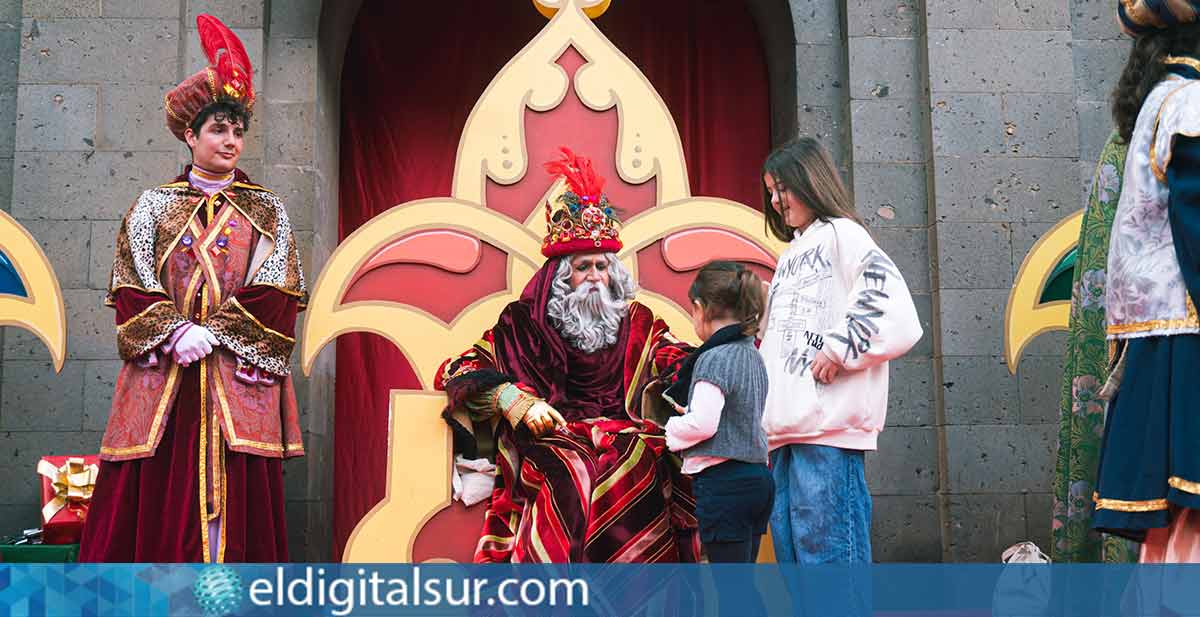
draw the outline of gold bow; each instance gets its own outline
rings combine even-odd
[[[42,507],[43,522],[48,522],[64,508],[73,505],[72,509],[81,520],[86,516],[86,505],[91,499],[98,472],[98,464],[85,464],[85,459],[78,457],[71,457],[59,468],[44,458],[38,462],[37,472],[51,481],[55,489],[55,496]]]

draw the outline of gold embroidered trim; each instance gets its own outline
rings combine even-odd
[[[219,374],[214,381],[219,403],[222,409],[222,413],[229,432],[229,439],[232,446],[248,446],[271,452],[283,453],[289,450],[303,451],[303,443],[281,445],[241,438],[236,435],[228,401],[223,384],[223,376]]]
[[[168,377],[153,420],[151,425],[147,442],[141,445],[118,448],[101,447],[101,453],[114,456],[123,456],[131,454],[139,454],[148,452],[153,449],[158,431],[165,415],[168,404],[171,399],[179,370],[179,366],[172,363],[168,371]]]
[[[186,120],[179,116],[173,109],[169,96],[170,92],[167,92],[164,96],[164,107],[168,115],[180,122],[184,124],[189,124]]]
[[[1179,64],[1188,66],[1200,72],[1200,61],[1194,58],[1183,56],[1177,56],[1169,55],[1162,58],[1161,62],[1164,64]]]
[[[1171,476],[1168,481],[1168,485],[1178,490],[1193,494],[1200,495],[1200,483],[1187,480],[1176,476]]]
[[[1127,324],[1114,324],[1107,326],[1107,334],[1124,334],[1164,329],[1187,328],[1200,328],[1200,318],[1197,314],[1196,308],[1189,295],[1185,295],[1187,315],[1184,319],[1156,320]]]
[[[1168,503],[1165,498],[1161,499],[1137,501],[1129,501],[1112,499],[1100,498],[1097,493],[1093,493],[1093,499],[1096,509],[1106,509],[1115,511],[1130,512],[1146,512],[1164,510],[1168,509]]]
[[[295,344],[295,338],[283,334],[267,326],[260,321],[240,304],[236,297],[230,297],[229,302],[249,319],[258,327],[266,332],[283,339],[291,343]]]
[[[1156,117],[1151,137],[1149,154],[1151,170],[1160,182],[1166,183],[1166,167],[1170,164],[1171,154],[1169,151],[1160,169],[1157,160],[1157,140],[1161,118],[1164,111],[1169,101],[1174,95],[1188,87],[1200,82],[1194,81],[1189,82],[1173,90],[1166,95],[1159,107]],[[1188,136],[1193,136],[1186,133],[1179,133]]]

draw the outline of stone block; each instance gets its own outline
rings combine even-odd
[[[269,131],[266,137],[266,157],[273,164],[311,164],[315,142],[314,121],[313,112],[315,106],[311,103],[280,103],[270,105],[267,110],[265,124]]]
[[[941,562],[941,535],[939,517],[935,496],[914,496],[880,495],[872,497],[872,555],[875,562]]]
[[[256,182],[263,177],[263,170],[264,166],[261,158],[244,158],[239,159],[238,168],[248,175],[252,180]]]
[[[1014,282],[1016,275],[1033,246],[1057,221],[1053,223],[1044,222],[1040,223],[1015,223],[1011,224],[1012,233],[1013,277]]]
[[[103,150],[122,150],[174,152],[180,143],[164,127],[163,95],[175,85],[165,84],[120,85],[106,84],[100,86],[97,148]]]
[[[306,550],[306,554],[302,557],[307,561],[316,561],[321,562],[338,561],[342,560],[342,555],[334,555],[332,540],[333,518],[331,501],[309,501],[307,505]]]
[[[842,167],[846,162],[844,147],[845,136],[843,129],[843,117],[840,106],[834,108],[817,106],[802,103],[798,106],[797,121],[798,136],[810,136],[818,139],[834,158],[835,163]]]
[[[1053,475],[1058,424],[1037,425],[979,425],[946,427],[946,438],[948,457],[949,491],[956,494],[969,493],[1004,493],[1049,492]]]
[[[1076,41],[1087,39],[1118,39],[1124,37],[1116,20],[1114,4],[1107,0],[1070,0],[1070,9],[1072,24],[1071,29]]]
[[[1077,113],[1080,136],[1080,159],[1094,161],[1098,159],[1109,137],[1115,130],[1115,125],[1112,120],[1109,103],[1096,101],[1080,101],[1077,105]]]
[[[928,238],[928,231],[924,228],[882,228],[871,231],[875,241],[894,262],[912,292],[929,291],[931,287],[930,282],[930,268]]]
[[[20,85],[17,90],[17,122],[15,138],[15,151],[89,151],[94,149],[97,124],[97,88],[91,86],[41,85]]]
[[[243,28],[262,28],[264,21],[264,8],[268,3],[257,0],[187,0],[187,24],[194,24],[197,15],[205,13],[217,16],[228,26],[232,29]],[[295,4],[292,2],[285,2],[285,6]],[[262,57],[251,54],[251,58]]]
[[[102,15],[107,18],[173,19],[178,19],[180,15],[180,3],[176,0],[103,0],[102,9]],[[194,19],[188,23],[194,23]]]
[[[893,37],[907,37],[917,35],[918,29],[920,6],[915,0],[898,0],[891,2],[880,2],[873,0],[847,0],[847,25],[849,37],[870,36]]]
[[[933,29],[953,28],[958,29],[993,29],[999,26],[999,15],[996,3],[990,0],[926,0],[926,27]]]
[[[39,21],[24,19],[21,47],[20,76],[23,83],[95,83],[100,76],[108,83],[176,83],[179,27],[178,19],[79,19]]]
[[[944,356],[943,360],[942,383],[945,420],[948,425],[1003,424],[1015,424],[1020,416],[1020,392],[1018,379],[1010,374],[1003,358],[995,356]]]
[[[1007,149],[1010,154],[1022,156],[1078,158],[1079,154],[1076,104],[1072,94],[1022,94],[1004,96],[1004,120]]]
[[[926,156],[922,138],[923,114],[917,101],[877,99],[873,100],[853,100],[850,105],[851,115],[853,162],[881,163],[886,162],[923,162]]]
[[[805,67],[804,77],[797,80],[797,104],[836,108],[840,106],[847,90],[844,82],[845,68],[841,47],[827,44],[798,44],[796,48],[796,66]]]
[[[935,160],[935,181],[937,189],[937,220],[956,222],[1057,221],[1077,209],[1079,187],[1074,171],[1075,163],[1069,159],[1001,157],[940,157]]]
[[[0,504],[0,528],[10,530],[6,535],[25,529],[31,529],[40,524],[41,518],[39,493],[35,492],[28,503]],[[15,496],[4,495],[5,500],[13,500]]]
[[[931,359],[910,354],[889,363],[889,390],[887,420],[885,432],[894,427],[913,426],[930,426],[935,423],[933,369]]]
[[[308,480],[308,465],[305,457],[287,459],[283,462],[284,496],[286,501],[304,500],[309,498],[307,494]]]
[[[886,227],[918,227],[927,225],[927,193],[926,166],[921,164],[877,163],[855,163],[854,168],[854,199],[857,212],[870,229]]]
[[[104,432],[110,412],[118,374],[124,362],[118,360],[106,360],[104,361],[84,361],[79,363],[84,365],[83,374],[83,430]]]
[[[11,431],[49,430],[54,431],[78,431],[82,428],[84,367],[82,362],[65,362],[61,373],[56,374],[51,363],[40,361],[6,360],[3,365],[3,408],[0,412],[0,430]]]
[[[940,293],[941,317],[940,323],[941,331],[942,353],[946,355],[984,355],[999,356],[1003,354],[1003,343],[1002,339],[1004,311],[1010,289],[1006,287],[1002,289],[942,289]],[[945,285],[947,280],[943,277],[940,284]]]
[[[855,37],[849,40],[849,68],[850,96],[854,99],[909,99],[917,97],[923,90],[918,58],[919,46],[916,38]]]
[[[273,191],[283,200],[294,229],[301,230],[312,230],[313,211],[316,206],[316,176],[312,168],[294,165],[270,165],[265,170],[265,185]]]
[[[0,18],[0,83],[6,84],[6,90],[9,86],[14,88],[18,80],[21,36],[20,20],[10,23],[6,23]]]
[[[898,427],[886,429],[879,434],[877,450],[866,452],[866,478],[872,494],[889,495],[930,495],[937,491],[938,459],[935,428],[930,427]]]
[[[1070,30],[1071,22],[1068,4],[1069,0],[1013,0],[1009,2],[996,2],[999,27],[1003,29],[1038,30]]]
[[[115,255],[115,247],[116,239],[121,223],[120,221],[92,221],[91,226],[90,259],[88,288],[107,290],[111,282],[112,267]]]
[[[15,147],[16,131],[17,105],[18,99],[17,94],[16,79],[0,83],[0,154],[6,158],[11,157]]]
[[[300,102],[315,101],[317,93],[317,43],[315,38],[303,38],[297,39],[272,37],[267,43],[267,55],[270,60],[266,80],[266,95],[272,102]]]
[[[933,153],[938,156],[969,156],[998,155],[1005,150],[1005,138],[1000,96],[988,94],[934,94],[931,106]]]
[[[1063,357],[1023,357],[1018,369],[1021,403],[1021,423],[1029,424],[1058,423],[1060,418],[1060,408],[1062,389],[1063,367]]]
[[[0,23],[19,24],[21,18],[22,4],[22,0],[0,0]]]
[[[935,29],[928,30],[929,76],[930,84],[935,96],[944,92],[983,92],[1074,93],[1074,82],[1067,77],[1072,75],[1071,33],[1067,31],[971,30]]]
[[[101,0],[25,0],[21,3],[22,17],[47,19],[68,18],[100,17],[101,12]]]
[[[1074,74],[1077,98],[1081,100],[1107,102],[1118,81],[1132,46],[1130,39],[1116,39],[1114,40],[1075,40],[1072,45],[1074,61]]]
[[[39,244],[49,259],[61,288],[88,288],[89,247],[90,224],[86,221],[62,220],[32,220],[20,222]]]
[[[1011,286],[1013,276],[1011,226],[1006,223],[939,223],[937,227],[938,241],[938,259],[939,281],[943,289],[995,289]]]
[[[315,280],[317,272],[314,268],[313,263],[313,232],[309,231],[297,231],[294,234],[300,255],[302,268],[306,275],[308,280]]]
[[[34,515],[30,522],[14,529],[34,527],[40,524],[39,511],[41,478],[36,471],[37,462],[42,456],[55,455],[70,455],[98,453],[101,435],[93,432],[81,432],[76,429],[72,431],[10,431],[0,432],[0,451],[6,454],[0,458],[0,484],[4,489],[0,494],[0,500],[9,505],[18,504],[32,504]]]
[[[922,337],[914,345],[907,355],[918,357],[929,357],[933,355],[933,330],[932,319],[932,294],[916,293],[912,297],[923,333]]]
[[[285,505],[285,514],[287,530],[288,553],[292,560],[296,562],[304,561],[304,556],[307,551],[307,533],[308,501],[287,501]]]
[[[1025,509],[1027,525],[1027,538],[1048,554],[1052,543],[1053,503],[1053,493],[1031,493],[1025,495]]]
[[[998,563],[1004,549],[1027,538],[1026,529],[1026,515],[1023,495],[1017,494],[1000,495],[953,495],[949,497],[948,512],[949,519],[947,557],[948,562],[975,562]]]
[[[840,23],[839,4],[820,0],[789,0],[792,13],[796,43],[839,44],[842,30]]]
[[[316,38],[318,34],[322,2],[313,1],[281,3],[277,2],[270,5],[270,24],[268,31],[272,37],[295,38]]]
[[[1024,351],[1024,357],[1057,357],[1061,358],[1066,351],[1068,338],[1068,334],[1066,330],[1057,330],[1043,333],[1029,342]]]
[[[63,291],[68,326],[67,339],[67,359],[86,360],[109,360],[117,357],[113,310],[103,305],[104,290],[68,290]],[[42,342],[24,330],[13,329],[6,332],[4,339],[4,361],[49,361],[49,354]],[[4,394],[8,393],[8,379],[6,375]]]
[[[120,220],[143,191],[169,181],[180,172],[174,160],[159,153],[126,152],[18,152],[14,167],[12,213],[20,219],[67,219]]]
[[[13,164],[13,158],[0,157],[0,210],[6,212],[11,212],[12,198]]]

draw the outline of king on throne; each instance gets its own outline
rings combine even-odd
[[[688,346],[671,335],[664,321],[634,299],[637,283],[615,254],[622,248],[619,223],[590,160],[563,147],[562,158],[546,164],[547,172],[565,178],[567,191],[546,204],[547,234],[541,247],[546,262],[532,277],[518,300],[505,306],[496,322],[469,350],[443,362],[434,385],[449,397],[443,416],[454,431],[455,450],[471,458],[479,455],[481,445],[494,447],[496,470],[495,485],[474,556],[476,562],[693,562],[699,557],[699,540],[689,479],[680,473],[679,460],[668,452],[662,428],[643,414],[652,404],[646,387],[688,352]]]

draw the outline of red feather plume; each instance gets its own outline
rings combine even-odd
[[[565,177],[570,190],[580,197],[587,196],[598,200],[606,180],[596,173],[589,158],[576,155],[568,148],[564,146],[559,148],[563,158],[545,163],[544,167],[548,173],[556,176],[560,175]]]
[[[253,68],[249,57],[241,41],[228,27],[215,17],[201,13],[197,18],[198,33],[202,47],[210,63],[225,82],[238,84],[245,88],[249,99],[253,99],[252,87],[253,79]]]

